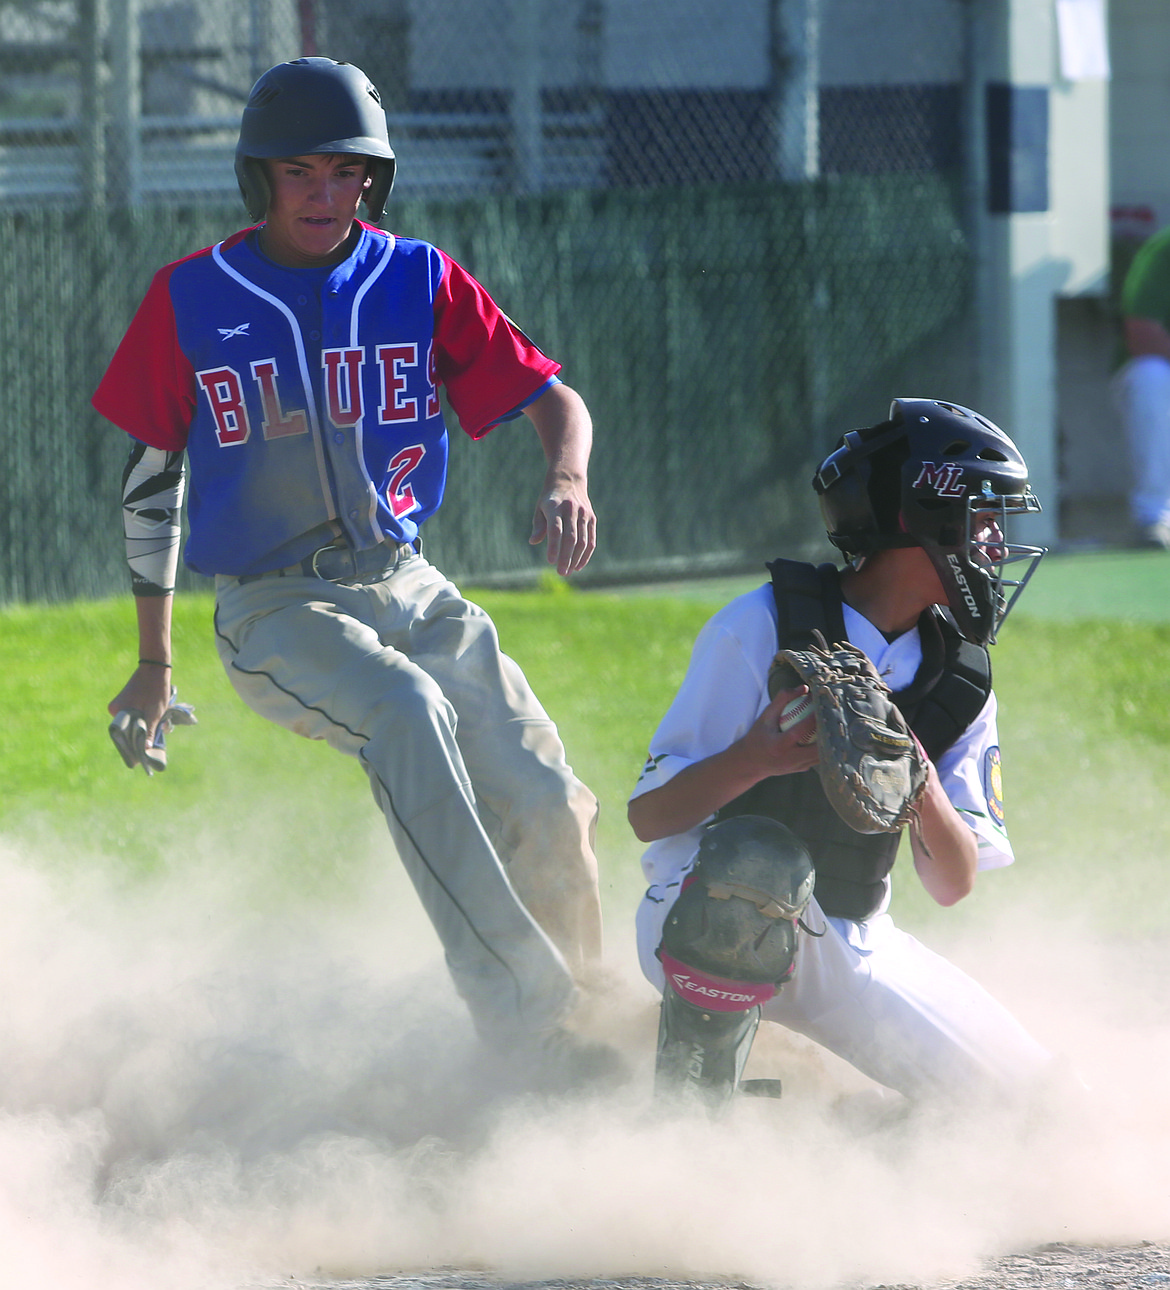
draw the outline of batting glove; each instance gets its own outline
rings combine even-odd
[[[141,765],[148,776],[166,769],[167,759],[165,736],[177,725],[194,725],[198,723],[191,705],[177,702],[177,691],[172,688],[169,706],[157,726],[153,740],[148,742],[146,717],[136,709],[121,710],[109,725],[109,735],[128,769]]]

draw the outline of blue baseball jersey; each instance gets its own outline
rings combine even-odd
[[[186,450],[189,463],[187,564],[200,573],[239,575],[283,567],[308,555],[331,527],[359,550],[386,540],[412,541],[443,500],[449,443],[437,391],[442,384],[465,432],[475,439],[519,412],[556,380],[560,367],[531,343],[471,276],[437,247],[360,224],[352,253],[338,265],[318,269],[286,268],[258,252],[251,229],[159,270],[92,400],[97,410],[136,439],[166,451]]]

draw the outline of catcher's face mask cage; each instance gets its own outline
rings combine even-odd
[[[263,220],[271,193],[262,160],[320,154],[347,154],[370,158],[371,184],[364,198],[371,222],[379,222],[394,181],[396,162],[388,137],[386,119],[378,91],[358,67],[321,57],[307,57],[277,65],[262,75],[253,86],[243,112],[234,166],[242,198],[252,220]]]
[[[814,477],[830,541],[852,559],[885,548],[915,546],[925,549],[938,574],[951,612],[961,633],[974,643],[990,645],[1046,549],[1008,543],[1008,517],[1039,512],[1041,508],[1028,483],[1026,462],[1010,439],[990,421],[959,405],[921,399],[896,399],[891,405],[889,421],[867,430],[848,432]]]
[[[921,543],[938,572],[952,614],[962,634],[971,641],[985,645],[994,643],[1003,623],[1045,553],[1045,548],[1009,543],[1005,537],[1009,516],[1040,512],[1040,503],[1030,491],[1009,495],[995,493],[987,480],[980,491],[966,499],[965,541],[958,548],[935,546],[925,540]]]

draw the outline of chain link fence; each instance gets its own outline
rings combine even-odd
[[[813,466],[843,429],[880,418],[892,394],[970,398],[971,255],[966,228],[970,123],[964,84],[967,2],[950,0],[522,0],[0,0],[0,371],[9,415],[0,433],[0,600],[30,600],[113,593],[126,587],[117,510],[125,439],[91,410],[88,399],[155,269],[215,241],[246,223],[231,165],[239,113],[253,79],[274,62],[312,52],[357,62],[380,85],[400,169],[384,226],[435,242],[461,261],[550,355],[589,403],[597,428],[590,489],[600,518],[600,549],[587,575],[597,581],[752,568],[779,551],[817,553],[823,540],[809,483]],[[526,540],[543,463],[537,441],[522,420],[472,445],[452,424],[454,445],[447,503],[425,530],[429,556],[465,581],[526,581],[544,566]]]

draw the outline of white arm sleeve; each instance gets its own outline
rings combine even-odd
[[[161,596],[174,592],[178,563],[181,528],[180,518],[185,485],[183,453],[166,451],[134,441],[123,476],[122,514],[127,556],[134,594],[138,596]]]

